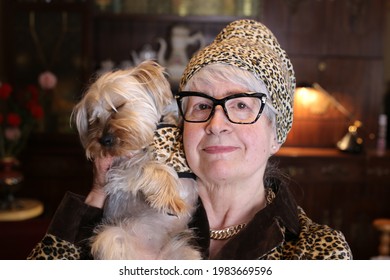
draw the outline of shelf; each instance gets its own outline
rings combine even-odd
[[[186,22],[211,23],[209,24],[216,23],[227,23],[244,17],[234,16],[223,16],[219,15],[211,16],[195,16],[197,15],[189,16],[170,15],[152,14],[137,14],[115,13],[96,13],[94,17],[95,19],[99,20],[99,19],[103,20],[134,21],[160,22]],[[246,17],[244,18],[255,19],[255,17]]]
[[[44,2],[16,2],[16,0],[13,4],[15,9],[21,10],[25,10],[29,11],[32,10],[42,12],[47,12],[60,11],[58,12],[67,11],[81,11],[86,10],[90,6],[85,2],[52,2],[48,3]],[[12,2],[14,1],[9,1]]]

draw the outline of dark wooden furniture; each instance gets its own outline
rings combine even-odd
[[[364,126],[364,139],[368,146],[371,138],[376,136],[378,129],[378,116],[383,110],[383,97],[385,81],[383,79],[383,46],[384,22],[386,7],[386,1],[352,1],[348,0],[332,1],[297,1],[272,0],[264,2],[263,16],[262,20],[274,33],[287,52],[292,61],[298,82],[316,82],[326,89],[358,119],[362,121]],[[287,140],[287,145],[297,147],[333,147],[344,134],[351,121],[334,108],[322,115],[308,115],[301,111],[296,111],[294,117],[294,126]]]
[[[29,24],[29,16],[35,13],[37,32],[47,59],[56,54],[51,70],[59,76],[59,84],[55,96],[61,101],[56,122],[52,126],[58,125],[57,132],[68,131],[66,122],[70,105],[75,102],[88,83],[91,76],[104,60],[111,59],[117,66],[121,61],[131,59],[131,50],[139,51],[148,42],[156,51],[159,47],[156,39],[160,37],[168,39],[171,26],[178,24],[186,24],[193,32],[202,31],[208,44],[227,23],[246,16],[221,15],[217,14],[182,16],[170,13],[161,13],[159,7],[150,8],[147,13],[131,12],[114,12],[114,9],[102,11],[97,10],[92,0],[80,1],[52,1],[48,4],[43,1],[15,1],[7,0],[3,5],[3,37],[7,44],[3,44],[6,75],[3,79],[16,83],[35,82],[39,73],[46,69],[39,58],[36,45],[32,39]],[[383,78],[383,40],[386,5],[386,0],[368,1],[303,1],[263,0],[258,2],[258,11],[250,17],[260,20],[271,29],[292,60],[298,82],[317,82],[327,90],[359,120],[363,123],[363,137],[367,144],[373,147],[378,128],[378,115],[383,112],[383,98],[385,82]],[[296,109],[294,127],[287,140],[287,145],[297,147],[333,147],[342,136],[353,120],[349,120],[334,108],[321,115],[309,115]],[[61,28],[61,18],[64,13],[68,16],[68,30],[58,53],[54,52]],[[194,50],[188,49],[190,55]],[[55,126],[50,130],[55,132]]]
[[[85,159],[84,152],[79,142],[78,137],[74,134],[64,135],[38,134],[33,136],[28,144],[30,148],[25,151],[20,158],[21,164],[21,170],[24,175],[24,181],[22,187],[14,196],[19,197],[33,198],[41,201],[44,205],[44,213],[40,216],[36,218],[23,221],[7,222],[0,222],[0,259],[25,259],[29,253],[36,244],[44,235],[47,229],[51,219],[62,198],[67,191],[71,191],[75,193],[85,195],[91,187],[92,171],[90,162]]]
[[[344,134],[350,122],[334,108],[322,115],[315,116],[296,110],[293,128],[283,149],[275,158],[294,180],[292,186],[300,197],[301,204],[313,220],[330,225],[343,231],[357,259],[366,259],[378,254],[379,233],[372,227],[373,218],[390,217],[389,154],[380,157],[369,151],[375,146],[378,116],[382,111],[382,96],[384,91],[383,70],[383,37],[386,0],[368,1],[302,1],[262,0],[257,18],[266,24],[274,33],[292,60],[298,81],[318,82],[334,96],[363,123],[363,135],[365,142],[365,152],[358,155],[343,154],[334,149],[335,144]],[[169,28],[176,23],[186,24],[194,31],[202,30],[208,43],[229,22],[239,17],[233,16],[193,16],[183,17],[174,15],[148,14],[124,14],[109,12],[96,12],[92,0],[80,1],[51,1],[50,5],[42,1],[22,1],[6,0],[2,6],[3,37],[8,44],[3,44],[6,75],[3,79],[16,83],[36,81],[37,74],[43,69],[36,56],[36,49],[28,34],[28,16],[31,11],[40,15],[40,20],[49,20],[37,23],[44,27],[39,36],[49,36],[45,50],[56,41],[57,34],[49,31],[59,30],[61,24],[56,20],[64,12],[68,13],[72,29],[58,58],[63,63],[58,63],[53,71],[65,75],[60,84],[56,96],[72,104],[82,92],[101,60],[110,59],[117,63],[122,60],[129,59],[131,50],[138,50],[146,43],[151,43],[157,49],[155,38],[162,37],[168,38]],[[26,179],[24,186],[18,195],[40,199],[45,205],[45,212],[41,217],[23,222],[11,223],[0,223],[0,247],[9,249],[0,250],[0,258],[23,258],[45,229],[64,193],[69,190],[82,194],[87,192],[91,184],[91,165],[86,160],[76,135],[69,130],[69,107],[65,107],[47,132],[35,135],[21,159]]]
[[[350,245],[355,259],[367,259],[378,255],[378,233],[372,225],[373,219],[390,217],[390,209],[389,205],[390,195],[390,152],[383,156],[376,155],[375,151],[367,151],[361,154],[346,154],[334,149],[302,148],[284,148],[273,158],[279,165],[291,178],[291,187],[297,197],[299,203],[313,220],[319,223],[326,224],[343,232]]]

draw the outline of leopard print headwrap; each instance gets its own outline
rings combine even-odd
[[[276,129],[277,139],[280,144],[284,143],[291,128],[293,119],[293,96],[295,89],[296,82],[293,67],[286,53],[280,46],[277,40],[271,31],[265,25],[253,20],[238,20],[231,23],[223,29],[211,44],[194,55],[188,64],[183,74],[180,85],[179,90],[181,90],[191,78],[196,73],[206,65],[217,63],[223,63],[234,66],[252,72],[256,78],[262,80],[265,84],[268,90],[272,104],[278,112],[276,119]]]

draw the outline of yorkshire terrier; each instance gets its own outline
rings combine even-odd
[[[191,173],[186,163],[177,123],[177,117],[167,112],[167,108],[172,105],[173,99],[169,83],[165,76],[164,68],[152,61],[146,61],[133,68],[114,71],[102,75],[91,85],[73,111],[72,119],[76,126],[88,160],[109,155],[115,158],[107,174],[107,182],[104,188],[107,194],[104,209],[104,218],[102,224],[96,227],[91,243],[91,254],[96,259],[201,259],[200,253],[192,243],[193,234],[188,225],[197,201],[197,190],[195,182],[191,177]]]

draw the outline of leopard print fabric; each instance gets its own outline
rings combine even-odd
[[[299,214],[299,221],[301,225],[301,231],[299,237],[291,241],[283,241],[280,245],[258,259],[265,260],[310,260],[352,259],[352,255],[348,245],[342,233],[325,225],[320,225],[315,223],[307,217],[304,211],[299,206],[298,210]],[[27,259],[34,260],[48,260],[61,259],[76,260],[82,258],[82,249],[69,242],[47,233],[42,240],[34,249],[30,254]],[[285,234],[285,228],[281,227],[282,233]]]
[[[191,77],[205,66],[211,64],[220,63],[235,66],[241,69],[249,71],[257,78],[265,83],[273,106],[278,112],[276,119],[277,128],[276,126],[277,139],[279,143],[284,143],[292,126],[293,116],[293,96],[295,89],[296,81],[292,64],[286,53],[280,46],[277,40],[270,30],[262,24],[253,20],[238,20],[225,27],[211,44],[193,56],[183,74],[179,89],[182,91],[186,84]]]
[[[77,260],[81,258],[80,248],[69,242],[61,239],[55,236],[50,234],[46,234],[39,244],[38,243],[27,258],[29,260]]]
[[[314,222],[306,215],[302,208],[298,207],[298,216],[301,227],[301,231],[298,238],[291,241],[285,241],[279,246],[275,248],[270,252],[260,258],[263,260],[344,260],[348,260],[353,259],[353,257],[348,244],[345,239],[344,235],[339,231],[333,229],[325,225],[321,225]],[[285,229],[283,227],[281,232],[285,233]]]
[[[186,162],[182,141],[181,131],[178,127],[169,125],[167,126],[163,126],[159,128],[155,131],[155,135],[153,145],[152,143],[154,155],[157,161],[167,164],[168,166],[173,167],[179,176],[184,176],[184,174],[192,176],[192,173]]]

